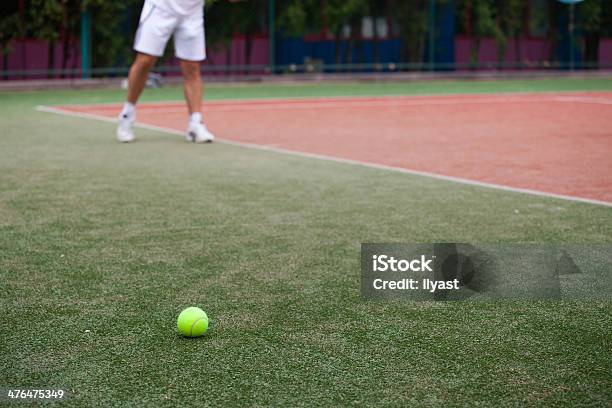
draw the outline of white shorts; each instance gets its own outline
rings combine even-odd
[[[145,0],[134,44],[134,51],[158,57],[162,56],[170,36],[174,35],[174,45],[176,57],[183,60],[192,61],[201,61],[206,58],[204,24],[203,11],[192,15],[182,16],[159,8],[149,0]]]

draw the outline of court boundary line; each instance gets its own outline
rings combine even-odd
[[[530,102],[517,100],[521,97],[529,98],[541,96],[546,100],[531,100],[535,102],[578,103],[612,105],[612,99],[602,100],[593,100],[597,98],[607,98],[599,95],[606,94],[608,98],[612,98],[612,91],[543,91],[541,92],[514,92],[492,93],[453,93],[402,95],[343,95],[327,97],[315,96],[291,97],[268,97],[258,98],[214,99],[206,100],[207,104],[218,106],[235,103],[247,106],[257,104],[262,102],[270,104],[278,103],[313,103],[354,102],[368,102],[372,103],[387,102],[417,102],[424,99],[436,99],[441,98],[445,99],[462,98],[471,99],[479,97],[489,99],[479,103],[491,103],[491,99],[514,98],[518,102]],[[76,108],[88,106],[113,107],[119,104],[115,102],[92,102],[94,103],[60,105],[64,107],[72,107]],[[185,104],[183,99],[156,101],[144,101],[143,104],[157,106],[177,104]],[[439,101],[444,105],[466,103],[463,101]],[[513,101],[501,100],[496,103],[507,103]],[[428,102],[434,106],[437,102]]]
[[[575,196],[547,192],[536,190],[514,187],[445,175],[368,162],[312,153],[303,152],[277,147],[217,138],[216,141],[223,144],[262,151],[304,158],[314,159],[337,163],[363,167],[417,176],[471,186],[489,189],[568,201],[612,208],[612,202]],[[117,124],[117,119],[95,114],[80,112],[75,112],[51,106],[40,105],[36,107],[36,111],[83,119],[90,119],[110,123]],[[184,136],[184,132],[169,128],[141,123],[136,123],[135,127],[163,133]]]
[[[266,100],[262,105],[254,102],[239,102],[235,104],[227,103],[207,103],[208,111],[224,112],[269,111],[270,109],[279,110],[345,109],[346,108],[357,109],[386,107],[391,108],[409,107],[422,108],[436,106],[510,104],[523,103],[537,104],[548,103],[558,103],[563,104],[568,103],[577,104],[612,105],[612,99],[593,100],[586,98],[580,98],[559,97],[544,99],[513,97],[515,98],[487,98],[462,100],[453,98],[445,98],[441,100],[426,100],[397,98],[393,99],[380,99],[368,98],[341,100],[329,99],[313,99],[309,101],[301,101],[290,99],[271,102]],[[165,106],[161,104],[149,104],[140,108],[146,112],[162,111],[166,113],[173,112],[181,112],[185,110],[184,102],[170,102]],[[73,109],[95,107],[99,105],[64,105],[61,107]],[[120,109],[117,103],[100,108]]]

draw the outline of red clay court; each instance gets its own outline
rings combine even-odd
[[[612,93],[541,93],[531,94],[303,99],[274,99],[207,102],[204,106],[204,115],[209,126],[221,139],[343,159],[522,189],[612,203]],[[187,113],[183,102],[139,104],[138,119],[139,123],[177,131],[184,131]],[[71,114],[87,114],[102,118],[115,118],[121,108],[119,104],[111,105],[64,106],[55,108]]]

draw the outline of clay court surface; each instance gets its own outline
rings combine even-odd
[[[344,98],[302,99],[273,99],[206,102],[203,113],[210,128],[223,140],[253,144],[440,175],[548,193],[602,201],[612,203],[612,93],[541,93],[535,94]],[[186,114],[183,102],[139,104],[138,119],[140,123],[176,131],[184,131]],[[120,110],[120,104],[61,106],[56,108],[69,113],[94,115],[101,118],[115,118]]]

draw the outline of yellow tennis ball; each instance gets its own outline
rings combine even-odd
[[[203,335],[206,331],[208,327],[208,318],[206,313],[201,309],[197,307],[190,307],[183,310],[179,315],[177,321],[177,327],[179,332],[186,337],[198,337]]]

